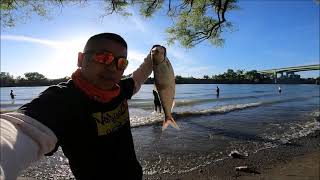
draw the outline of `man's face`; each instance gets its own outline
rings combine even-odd
[[[81,73],[84,78],[92,84],[97,87],[101,89],[108,90],[115,86],[120,81],[123,74],[124,70],[118,70],[115,62],[108,65],[100,63],[94,60],[92,55],[88,54],[85,54],[85,57],[81,65]],[[96,40],[88,42],[83,52],[98,52],[107,51],[112,53],[116,57],[127,57],[127,49],[120,43],[116,41],[104,39]]]

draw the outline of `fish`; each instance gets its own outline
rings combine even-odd
[[[169,60],[166,55],[166,48],[160,45],[154,45],[151,50],[151,58],[153,62],[154,84],[159,95],[161,104],[164,112],[165,118],[163,122],[162,129],[163,132],[170,125],[176,129],[180,129],[179,127],[172,116],[172,110],[174,106],[175,102],[174,103],[175,91],[175,77],[173,68]]]

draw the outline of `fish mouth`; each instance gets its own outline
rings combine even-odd
[[[152,55],[158,54],[159,52],[159,50],[154,48],[154,49],[151,50]]]
[[[159,47],[163,49],[164,56],[166,56],[166,48],[164,46],[158,45],[153,45],[153,47],[151,49],[151,53],[154,53],[155,54],[160,52],[159,49],[156,49]]]
[[[153,47],[151,48],[151,52],[152,54],[156,54],[160,51],[156,48],[160,47],[164,47],[160,45],[153,45]]]

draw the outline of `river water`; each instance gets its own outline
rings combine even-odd
[[[143,85],[140,90],[129,102],[130,118],[137,156],[143,167],[144,174],[181,173],[187,172],[217,161],[225,159],[231,151],[235,150],[245,154],[250,154],[266,148],[274,148],[281,144],[288,143],[293,139],[301,137],[320,129],[319,117],[320,85],[281,85],[282,93],[278,94],[278,85],[270,84],[254,85],[224,84],[218,85],[220,89],[220,94],[218,98],[215,93],[216,85],[212,84],[178,84],[176,88],[175,106],[173,110],[177,123],[181,127],[179,131],[170,127],[165,131],[161,132],[161,123],[165,115],[153,112],[153,104],[152,85]],[[1,111],[16,109],[36,96],[47,87],[12,87],[8,88],[1,88]],[[70,172],[67,166],[57,166],[58,172]],[[9,96],[11,88],[17,96],[14,102]],[[60,160],[65,161],[65,157],[61,156]]]

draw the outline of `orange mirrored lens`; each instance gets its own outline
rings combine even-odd
[[[95,54],[94,58],[97,62],[102,63],[104,63],[104,58],[105,58],[104,54]]]
[[[117,64],[117,68],[120,70],[125,70],[128,64],[128,60],[124,58],[119,58]]]
[[[96,53],[95,56],[95,58],[94,58],[97,62],[105,64],[111,64],[114,59],[114,57],[112,53]]]

